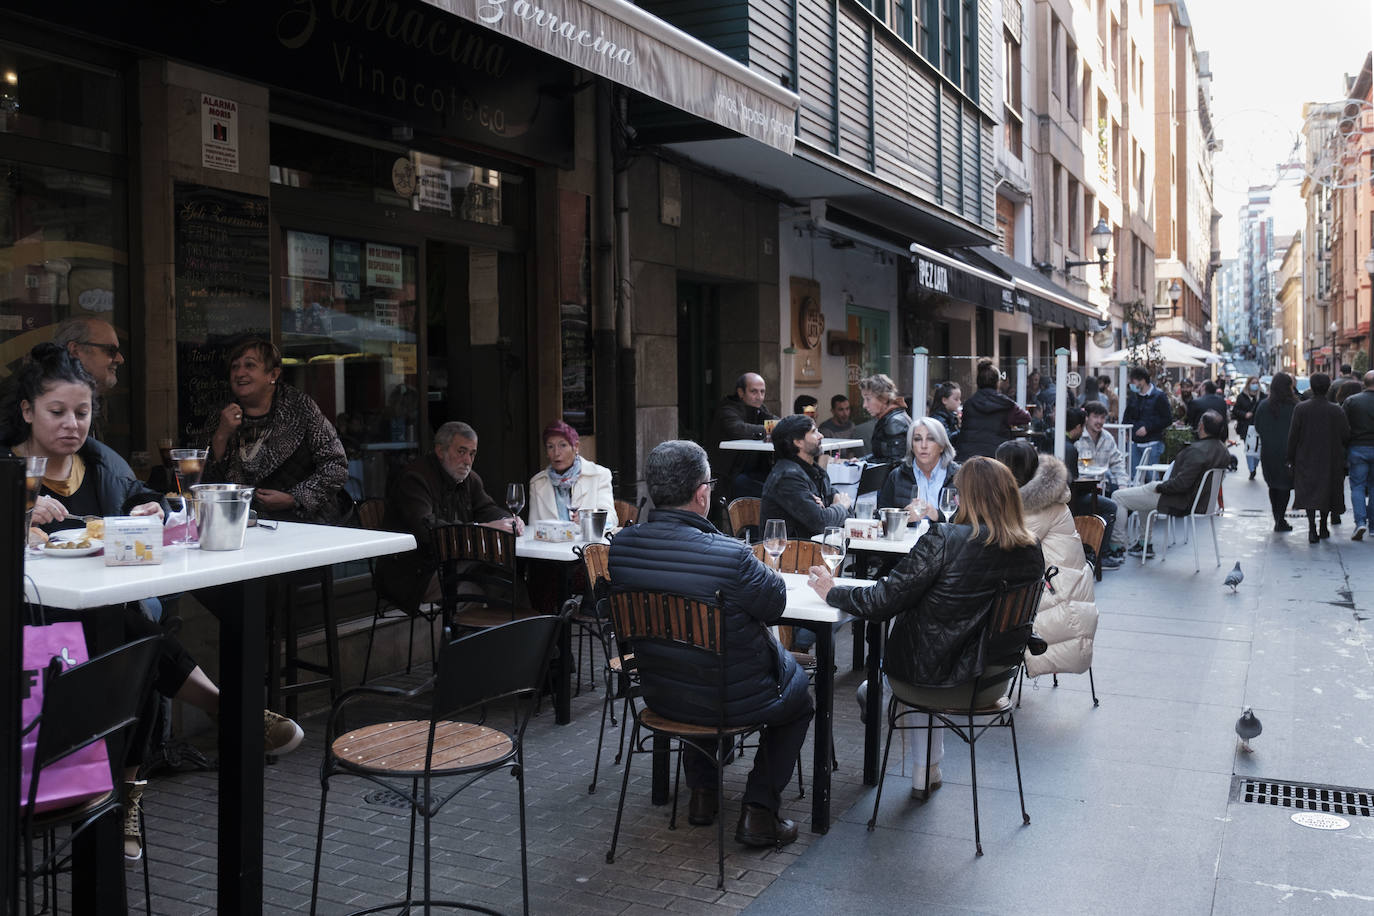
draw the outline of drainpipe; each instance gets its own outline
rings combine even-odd
[[[603,465],[614,469],[623,495],[625,481],[622,475],[627,466],[620,450],[619,417],[618,352],[616,333],[616,265],[615,260],[614,159],[612,135],[616,125],[612,116],[612,83],[601,78],[596,85],[595,190],[593,216],[594,274],[595,278],[593,347],[594,351],[595,428]]]
[[[636,361],[633,338],[633,291],[631,273],[628,155],[628,106],[626,89],[616,88],[616,97],[620,126],[614,133],[616,155],[614,183],[614,204],[616,227],[616,322],[618,354],[620,465],[622,480],[622,492],[631,494],[631,500],[636,502],[640,470],[638,465]]]

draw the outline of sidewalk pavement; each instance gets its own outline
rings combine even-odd
[[[787,792],[784,813],[803,825],[798,842],[781,851],[744,849],[731,838],[749,759],[730,766],[726,777],[727,889],[715,889],[715,828],[667,827],[668,809],[650,806],[648,757],[635,760],[616,863],[604,862],[623,771],[606,751],[596,794],[587,793],[600,720],[600,692],[575,698],[572,724],[557,728],[547,707],[527,735],[531,908],[536,913],[822,913],[860,910],[933,913],[1368,913],[1374,903],[1374,870],[1367,868],[1374,818],[1351,816],[1345,830],[1321,831],[1293,823],[1287,810],[1238,802],[1232,790],[1234,775],[1358,787],[1374,787],[1374,664],[1371,660],[1373,542],[1352,543],[1349,515],[1328,541],[1309,547],[1300,521],[1291,535],[1272,534],[1265,487],[1241,474],[1227,475],[1225,516],[1217,524],[1222,563],[1218,568],[1205,525],[1199,533],[1202,571],[1195,574],[1191,546],[1179,545],[1142,567],[1133,559],[1099,583],[1094,673],[1101,707],[1093,708],[1085,675],[1028,683],[1016,721],[1030,826],[1022,826],[1008,736],[994,733],[978,746],[983,857],[975,858],[967,750],[954,738],[947,739],[943,786],[927,804],[911,801],[902,776],[889,776],[876,831],[866,832],[874,790],[861,784],[862,734],[852,694],[862,675],[848,671],[848,628],[837,651],[835,824],[825,837],[807,831],[810,801]],[[510,913],[521,909],[514,781],[497,775],[460,796],[435,822],[435,895],[468,898]],[[156,914],[194,914],[214,912],[215,773],[158,777],[145,796]],[[400,811],[365,802],[372,785],[339,780],[331,790],[320,913],[335,913],[377,904],[403,892],[407,820]],[[265,913],[308,910],[318,806],[322,717],[311,716],[302,748],[267,770]],[[1265,728],[1250,755],[1241,751],[1232,727],[1245,705],[1253,705]],[[1238,559],[1247,577],[1235,596],[1221,582]],[[141,892],[130,890],[131,908],[141,910]]]

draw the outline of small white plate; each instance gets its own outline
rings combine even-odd
[[[97,552],[103,548],[103,540],[91,540],[90,546],[81,548],[63,548],[55,545],[65,542],[72,542],[80,539],[66,539],[50,542],[45,548],[44,554],[48,556],[74,558],[88,556]]]

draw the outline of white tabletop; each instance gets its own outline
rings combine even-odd
[[[774,452],[774,447],[770,441],[747,439],[732,439],[719,442],[719,449],[726,450],[764,452]],[[852,448],[863,448],[863,439],[824,438],[821,444],[821,451],[829,451]]]
[[[275,531],[262,527],[248,528],[242,550],[213,551],[171,546],[164,549],[164,561],[161,565],[106,567],[103,556],[72,558],[45,557],[25,560],[25,599],[54,607],[78,609],[104,606],[288,572],[413,550],[417,546],[413,535],[364,529],[282,522]]]
[[[883,538],[846,538],[849,551],[858,550],[862,551],[897,554],[908,554],[928,528],[928,524],[923,523],[915,527],[905,527],[901,530],[902,536],[894,541]],[[811,540],[820,542],[824,535],[814,535]]]
[[[569,562],[579,560],[573,548],[591,543],[608,543],[608,539],[592,542],[580,539],[569,541],[551,541],[535,539],[527,528],[525,533],[516,539],[516,554],[519,558]]]
[[[782,577],[787,584],[787,602],[784,618],[788,620],[840,624],[851,619],[851,615],[826,604],[808,584],[808,574],[782,573]],[[866,580],[846,578],[837,578],[835,584],[851,586],[864,586],[874,584]]]

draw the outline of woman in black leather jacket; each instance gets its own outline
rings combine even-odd
[[[894,381],[886,374],[878,374],[859,381],[864,409],[876,419],[871,439],[871,458],[877,462],[896,462],[903,458],[907,450],[908,431],[911,421],[905,400],[899,396]]]
[[[865,620],[894,620],[883,664],[893,695],[920,699],[922,688],[950,688],[969,682],[979,671],[979,634],[985,625],[994,596],[1002,581],[1013,587],[1030,583],[1044,574],[1041,549],[1026,527],[1020,494],[1010,470],[994,460],[976,456],[962,465],[954,481],[962,497],[952,524],[935,522],[888,576],[864,588],[837,586],[825,567],[811,567],[812,587],[828,604]],[[914,741],[913,791],[925,785],[926,767],[931,767],[930,784],[934,789],[941,781],[938,766],[943,753],[942,729],[935,731],[929,762],[925,760],[925,741]],[[984,692],[991,696],[1005,692],[1005,683]]]

